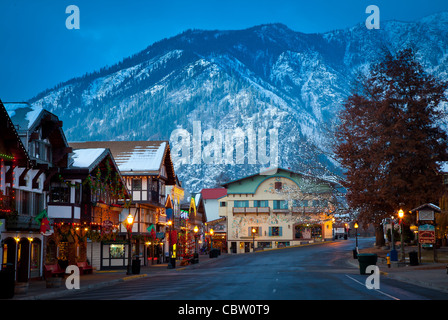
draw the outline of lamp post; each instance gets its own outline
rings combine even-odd
[[[195,253],[197,253],[197,238],[198,230],[199,232],[198,226],[195,226],[193,230],[195,235]]]
[[[172,222],[170,219],[167,223],[169,227],[169,238],[168,236],[169,255],[167,268],[170,269],[174,268],[175,266],[175,260],[173,264],[173,245],[171,239],[172,241]]]
[[[358,253],[358,228],[359,226],[357,222],[356,221],[354,225],[355,231],[355,247],[356,257]]]
[[[252,228],[251,233],[252,231],[253,239],[253,245],[252,248],[253,246],[253,251],[255,251],[254,239],[255,237],[256,229],[254,228]]]
[[[212,229],[210,229],[210,235],[211,247],[211,251],[213,248],[213,238],[214,230]]]
[[[400,219],[400,233],[401,251],[401,260],[404,261],[405,261],[404,243],[403,242],[403,222],[402,220],[404,216],[404,212],[401,208],[398,212],[398,215]]]
[[[128,246],[129,248],[128,257],[127,274],[130,275],[131,273],[131,258],[132,252],[131,241],[131,237],[132,227],[134,220],[133,216],[130,213],[126,219],[127,228],[128,238]]]
[[[198,260],[197,244],[197,238],[199,229],[197,225],[196,225],[193,230],[194,231],[195,239],[195,251],[193,259],[193,263],[197,263],[199,259]]]

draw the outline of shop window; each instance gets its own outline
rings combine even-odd
[[[258,248],[272,248],[272,242],[258,242]]]
[[[123,244],[111,244],[109,250],[110,258],[124,258],[125,254],[125,245]]]

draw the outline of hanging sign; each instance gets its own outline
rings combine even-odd
[[[104,222],[103,220],[102,227],[102,232],[107,233],[107,234],[112,232],[113,228],[113,222],[109,220],[105,220]]]
[[[424,244],[435,243],[435,229],[434,225],[426,224],[422,225],[420,225],[418,229],[418,236],[419,242],[420,244]]]

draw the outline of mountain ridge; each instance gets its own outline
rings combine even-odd
[[[385,48],[392,52],[411,45],[418,47],[420,58],[426,69],[444,79],[448,79],[448,29],[444,27],[448,17],[447,12],[423,18],[425,22],[402,23],[390,21],[381,22],[381,30],[369,30],[360,24],[349,28],[326,32],[308,34],[295,31],[280,23],[263,24],[240,30],[187,30],[173,37],[161,40],[112,66],[69,80],[39,94],[29,101],[57,114],[64,122],[64,128],[69,140],[167,140],[175,129],[182,128],[192,133],[194,121],[199,121],[204,131],[211,128],[221,131],[262,127],[278,130],[279,152],[279,166],[300,171],[308,171],[310,158],[318,158],[321,163],[316,173],[320,175],[327,173],[326,166],[333,172],[341,172],[331,157],[331,133],[337,113],[350,92],[352,80],[357,73],[366,69],[383,54]],[[236,178],[259,171],[262,166],[246,163],[232,166],[221,164],[176,164],[176,169],[189,190],[196,192],[202,188],[215,186],[222,180]],[[433,26],[429,21],[443,17]],[[250,152],[247,144],[246,159]]]

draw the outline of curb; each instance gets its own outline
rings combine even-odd
[[[414,280],[398,275],[397,274],[383,271],[380,270],[380,274],[390,279],[396,280],[402,282],[415,285],[429,289],[437,290],[443,292],[448,293],[448,288],[429,282],[418,280]],[[354,267],[359,268],[359,265],[357,265],[350,260],[346,261]]]
[[[67,296],[72,294],[85,292],[91,290],[109,286],[118,283],[127,281],[131,281],[136,279],[143,278],[149,276],[146,274],[140,274],[142,275],[137,275],[116,279],[96,283],[83,286],[79,289],[64,290],[40,294],[21,298],[13,299],[16,300],[44,300],[57,297],[62,297]]]
[[[281,250],[291,248],[296,248],[309,246],[332,243],[336,241],[333,240],[329,240],[331,241],[324,241],[309,243],[297,245],[288,246],[279,248],[270,248],[252,252],[249,253],[257,253],[273,251],[277,250]]]

